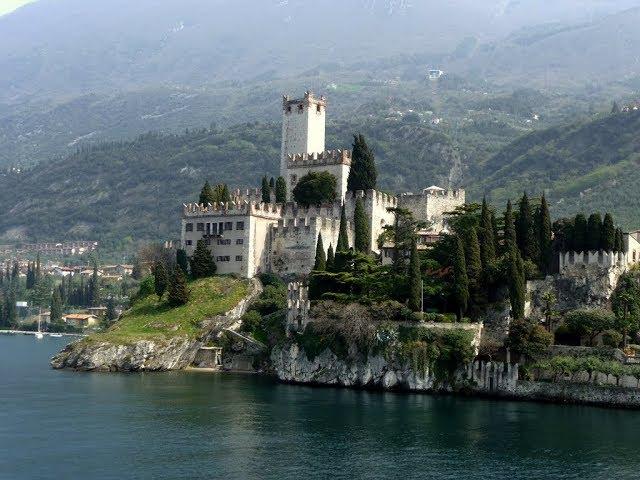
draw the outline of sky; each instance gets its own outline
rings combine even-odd
[[[0,16],[9,13],[18,8],[35,0],[0,0]]]

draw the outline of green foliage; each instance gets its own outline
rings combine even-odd
[[[186,277],[189,273],[189,262],[187,254],[184,249],[176,249],[176,263],[177,267],[181,269]]]
[[[619,279],[618,283],[611,297],[611,306],[616,318],[616,329],[623,334],[623,345],[627,347],[627,334],[632,331],[637,331],[640,326],[640,285],[638,275],[635,271],[623,274]]]
[[[304,206],[317,205],[333,202],[336,197],[337,182],[335,176],[325,170],[321,172],[311,172],[299,179],[292,192],[294,198],[297,203]]]
[[[270,315],[287,308],[286,292],[286,286],[282,285],[266,285],[258,299],[252,304],[251,309],[257,311],[262,316]]]
[[[370,236],[371,238],[369,219],[366,214],[361,196],[356,199],[354,211],[354,247],[358,252],[367,253],[370,249]]]
[[[480,243],[481,255],[481,260],[483,271],[486,273],[490,265],[496,260],[496,240],[494,236],[494,229],[492,212],[489,208],[486,197],[483,200],[481,214],[480,226],[478,231],[478,235]],[[487,278],[486,274],[483,277]]]
[[[535,225],[533,220],[532,207],[525,192],[519,203],[519,210],[516,222],[516,236],[519,249],[524,260],[530,260],[538,264],[540,256],[540,250],[536,234]]]
[[[593,374],[597,372],[607,375],[612,375],[618,379],[624,375],[633,377],[640,381],[640,366],[636,365],[624,365],[616,360],[609,360],[596,356],[575,357],[567,356],[555,356],[550,359],[539,361],[531,365],[532,369],[551,372],[556,376],[565,375],[571,375],[580,372],[588,372],[590,382],[594,379]]]
[[[511,248],[508,254],[508,266],[507,277],[511,307],[511,314],[514,319],[523,319],[524,313],[526,298],[526,291],[525,268],[519,251],[515,248]]]
[[[326,271],[329,272],[333,272],[335,269],[335,256],[332,244],[330,243],[327,253],[326,267]]]
[[[316,248],[315,261],[314,265],[313,270],[318,271],[325,271],[327,266],[327,262],[322,239],[321,233],[318,233]]]
[[[116,304],[113,298],[109,298],[107,301],[107,309],[105,315],[106,320],[110,323],[114,322],[118,317],[116,310]]]
[[[337,241],[336,249],[336,253],[341,252],[345,252],[349,250],[348,229],[345,204],[343,204],[341,208],[341,212],[339,229],[339,233]]]
[[[607,252],[614,251],[616,244],[616,232],[615,227],[611,213],[606,213],[604,218],[602,230],[601,246],[603,250]]]
[[[164,264],[160,262],[156,262],[153,272],[154,274],[154,290],[159,299],[163,296],[167,288],[169,281],[168,275]]]
[[[268,181],[266,176],[263,176],[261,186],[261,192],[262,202],[266,203],[270,203],[271,199],[271,188]]]
[[[132,304],[139,300],[147,297],[155,292],[155,281],[153,275],[148,275],[142,279],[139,285],[138,291],[132,299]]]
[[[454,297],[456,305],[456,311],[458,316],[458,320],[461,320],[467,308],[470,294],[469,293],[469,280],[467,276],[465,253],[462,241],[458,236],[456,240],[455,250],[453,264],[454,278],[453,283],[454,293]]]
[[[539,269],[545,274],[550,272],[553,258],[552,237],[552,230],[551,219],[548,204],[545,195],[543,194],[540,207],[536,218],[537,224],[538,241],[540,256],[538,263]]]
[[[203,239],[198,240],[196,248],[190,260],[192,278],[203,278],[213,276],[216,272],[217,268],[211,254]]]
[[[211,186],[208,181],[206,181],[200,193],[198,204],[205,205],[212,204],[216,201],[215,198],[214,192]]]
[[[279,176],[276,181],[275,186],[275,195],[276,203],[286,203],[287,199],[287,190],[286,181],[283,177]]]
[[[517,245],[517,238],[514,218],[512,205],[509,199],[507,206],[504,216],[504,245],[506,250],[509,251],[513,247],[514,249]]]
[[[231,199],[230,193],[226,184],[217,184],[213,189],[213,198],[214,202],[221,203],[228,203]]]
[[[354,136],[352,155],[352,163],[347,182],[347,190],[353,192],[360,190],[364,191],[372,189],[376,189],[377,176],[377,172],[373,153],[368,146],[363,135],[359,134]]]
[[[572,246],[575,251],[580,252],[588,250],[588,225],[587,220],[584,214],[580,213],[576,215],[573,224],[573,239]]]
[[[414,240],[411,252],[409,266],[409,288],[408,307],[413,311],[420,311],[422,304],[422,278],[420,266],[420,260],[417,248],[417,242]]]
[[[594,251],[598,251],[601,247],[603,225],[602,218],[599,213],[593,213],[588,217],[587,231],[587,235],[586,244],[587,250]]]
[[[240,330],[247,333],[252,333],[259,328],[262,317],[258,311],[254,310],[250,310],[243,315]]]
[[[509,329],[509,335],[506,344],[513,352],[533,360],[536,360],[546,352],[553,341],[553,336],[537,323],[526,319],[516,319],[511,322]]]
[[[52,295],[50,307],[50,323],[60,323],[62,320],[62,309],[63,307],[59,289],[55,288]]]
[[[570,333],[582,337],[586,337],[589,344],[593,346],[595,338],[600,334],[615,327],[615,317],[613,313],[609,311],[600,309],[581,309],[568,312],[565,317],[565,323]]]
[[[187,304],[190,297],[190,293],[187,287],[186,279],[181,269],[175,269],[171,278],[168,296],[168,302],[171,307],[178,307]]]

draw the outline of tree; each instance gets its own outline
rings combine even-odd
[[[551,219],[549,210],[545,195],[543,193],[541,200],[541,204],[538,213],[537,224],[538,240],[540,255],[538,266],[543,273],[547,273],[550,271],[553,258],[552,237],[552,230]]]
[[[368,253],[370,250],[370,239],[371,235],[370,230],[369,219],[366,215],[363,202],[361,197],[357,197],[354,210],[354,246],[356,251],[364,253]]]
[[[519,251],[515,248],[511,248],[508,254],[508,270],[507,275],[512,315],[513,319],[520,319],[524,318],[524,314],[526,294],[526,285],[524,271],[523,261]]]
[[[467,273],[464,248],[462,240],[459,236],[456,239],[453,266],[453,273],[454,277],[453,282],[453,287],[454,297],[457,308],[456,313],[458,321],[461,320],[467,308],[469,299],[469,283]]]
[[[416,231],[423,225],[419,222],[415,221],[412,214],[409,210],[401,208],[389,208],[388,211],[393,212],[395,217],[393,226],[384,226],[384,236],[391,239],[393,244],[393,269],[395,274],[402,275],[408,275],[408,265],[407,261],[409,258],[412,245],[416,235]]]
[[[602,219],[599,213],[592,213],[589,217],[587,227],[587,237],[586,244],[587,250],[592,251],[597,251],[601,249],[601,244],[603,225]]]
[[[422,280],[420,264],[420,260],[417,248],[417,241],[414,239],[411,250],[409,266],[409,289],[408,308],[415,312],[421,310],[422,304]]]
[[[363,135],[359,134],[354,136],[354,140],[352,154],[352,161],[347,183],[347,190],[353,192],[360,190],[364,191],[376,188],[377,174],[374,155],[368,146]]]
[[[574,220],[573,233],[573,247],[574,251],[580,252],[588,250],[587,239],[587,220],[584,214],[580,213],[576,215]]]
[[[348,230],[345,205],[343,204],[341,208],[341,211],[338,240],[337,238],[336,252],[345,252],[349,250]]]
[[[186,304],[189,300],[190,293],[187,288],[185,276],[180,268],[176,268],[173,273],[171,280],[168,296],[169,306],[176,307]]]
[[[507,339],[506,344],[511,350],[518,354],[533,360],[539,358],[549,347],[553,341],[553,336],[538,324],[526,319],[517,319],[512,321],[509,330],[509,335]]]
[[[51,299],[50,310],[50,322],[55,324],[62,322],[62,301],[59,289],[55,288],[53,292]]]
[[[261,190],[262,198],[262,202],[266,203],[270,203],[271,199],[271,189],[270,187],[266,176],[263,176],[262,181]]]
[[[196,248],[190,260],[191,271],[193,278],[203,278],[215,275],[217,268],[211,253],[207,247],[203,239],[198,240]]]
[[[107,302],[106,319],[111,323],[118,319],[118,315],[116,309],[116,305],[114,300],[111,296]]]
[[[99,306],[101,300],[100,297],[100,280],[98,274],[98,269],[97,262],[94,261],[93,272],[88,287],[88,297],[87,304],[91,306],[95,307]]]
[[[176,252],[176,264],[178,268],[182,269],[182,270],[186,277],[188,274],[188,270],[189,262],[187,254],[185,250],[183,249],[177,249]]]
[[[600,240],[601,247],[604,251],[609,252],[614,251],[616,242],[616,232],[614,224],[612,215],[610,213],[606,213],[604,217],[603,225],[601,235],[601,242]]]
[[[169,281],[166,269],[163,263],[157,262],[154,267],[154,290],[159,299],[161,299],[165,292],[168,286],[168,281]]]
[[[326,271],[331,272],[335,271],[335,257],[333,247],[330,243],[327,253],[326,267]]]
[[[269,186],[272,191],[275,190],[275,178],[273,177],[271,177],[269,181]]]
[[[34,280],[36,283],[38,282],[42,279],[41,260],[40,254],[38,251],[35,266],[35,271]]]
[[[137,280],[141,280],[143,276],[143,269],[140,261],[138,257],[134,259],[132,271],[131,275],[133,279]]]
[[[597,336],[607,330],[614,328],[616,319],[613,313],[607,310],[599,309],[578,309],[567,313],[564,321],[566,326],[572,334],[582,337],[587,337],[589,346],[594,346],[594,342]]]
[[[618,252],[623,252],[625,248],[624,245],[624,235],[621,229],[617,227],[616,231],[615,242],[615,251]]]
[[[217,184],[213,189],[213,198],[214,202],[221,203],[226,203],[230,201],[231,197],[230,193],[226,184]]]
[[[206,205],[215,203],[214,193],[212,188],[208,181],[206,181],[201,191],[199,198],[199,205]]]
[[[277,203],[287,203],[287,188],[285,179],[283,177],[279,176],[276,181],[275,186],[275,195]]]
[[[489,208],[485,197],[483,198],[480,223],[480,228],[478,232],[478,236],[480,241],[481,257],[482,266],[485,273],[496,258],[495,242],[494,233],[494,227],[491,212]]]
[[[515,225],[512,206],[510,199],[507,204],[507,208],[504,217],[504,242],[505,248],[508,252],[511,247],[517,247],[517,241],[516,234]]]
[[[294,198],[297,203],[306,207],[313,205],[318,205],[335,201],[336,197],[337,181],[335,176],[325,170],[321,172],[311,172],[302,177],[295,186],[292,193]]]
[[[483,296],[482,275],[482,268],[480,246],[477,234],[476,229],[472,227],[467,232],[465,236],[465,243],[464,247],[465,253],[465,261],[469,292],[472,305],[476,307],[484,302]]]
[[[520,200],[518,217],[516,223],[516,235],[519,248],[523,258],[532,261],[537,264],[539,261],[539,249],[538,240],[535,234],[535,227],[533,222],[530,203],[527,195],[525,192]]]
[[[616,317],[616,327],[623,335],[623,345],[626,349],[627,343],[627,336],[630,331],[638,329],[638,322],[640,314],[640,285],[636,276],[630,273],[625,273],[619,278],[618,283],[611,297],[611,303],[612,309]]]
[[[614,114],[618,114],[622,111],[621,110],[617,102],[618,101],[614,101],[612,107],[611,113]]]
[[[325,254],[321,233],[319,233],[317,239],[315,261],[313,271],[325,271],[327,268],[327,260]]]

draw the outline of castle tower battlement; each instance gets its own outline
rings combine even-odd
[[[196,203],[183,204],[183,217],[190,217],[219,216],[244,215],[250,215],[269,216],[274,218],[279,218],[282,214],[282,205],[243,200],[239,201],[224,202],[204,205]]]
[[[287,317],[286,321],[287,325],[287,336],[290,332],[297,331],[303,331],[308,321],[311,305],[308,288],[309,287],[300,282],[290,282],[287,287]]]
[[[303,153],[293,154],[287,155],[287,168],[290,169],[331,165],[351,165],[352,152],[349,150],[344,150],[338,149],[336,150],[328,150],[323,152]]]

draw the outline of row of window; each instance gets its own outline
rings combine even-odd
[[[216,258],[216,262],[229,262],[230,260],[230,256],[217,256]],[[243,260],[243,256],[241,255],[236,255],[235,257],[235,261],[241,261]]]
[[[217,241],[217,245],[231,245],[231,239],[218,239]],[[244,239],[236,239],[235,244],[238,245],[243,245],[244,241]],[[185,243],[188,247],[193,245],[193,241],[191,240],[186,240]],[[208,238],[204,240],[206,245],[210,245],[212,244],[211,239]]]
[[[196,231],[201,232],[205,232],[205,229],[207,234],[214,234],[212,235],[221,234],[224,232],[233,230],[233,222],[219,222],[217,223],[196,223]],[[192,223],[185,223],[185,232],[193,232],[194,224]],[[245,226],[243,221],[237,221],[235,228],[237,230],[244,230]]]

